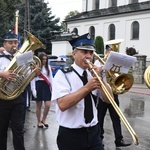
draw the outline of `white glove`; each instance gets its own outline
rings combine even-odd
[[[37,98],[37,91],[36,90],[32,90],[32,94],[34,98]]]

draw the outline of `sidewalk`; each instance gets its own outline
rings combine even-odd
[[[141,94],[150,95],[150,89],[145,85],[147,84],[133,84],[132,88],[129,90],[129,92]]]

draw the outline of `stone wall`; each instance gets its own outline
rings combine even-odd
[[[137,58],[137,61],[132,67],[129,71],[129,73],[131,73],[133,75],[134,79],[134,83],[137,84],[143,84],[145,83],[144,78],[144,74],[146,67],[146,62],[147,64],[146,59],[147,56],[145,55],[144,55],[137,54],[133,56]],[[70,56],[66,61],[69,67],[73,62],[73,57]],[[93,64],[97,58],[95,56],[94,59]],[[103,58],[103,55],[100,55],[101,58]]]
[[[137,84],[144,84],[145,83],[144,78],[144,74],[146,67],[146,57],[148,56],[144,55],[136,54],[137,55],[133,55],[137,58],[137,62],[133,65],[132,72],[132,74],[134,78],[134,83]]]

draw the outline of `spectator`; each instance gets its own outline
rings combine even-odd
[[[127,48],[126,49],[126,54],[132,56],[138,53],[136,52],[135,48],[131,47]]]
[[[51,94],[52,82],[53,78],[51,68],[48,64],[48,57],[44,52],[40,52],[42,53],[39,53],[39,58],[41,61],[42,62],[41,75],[35,78],[31,81],[31,87],[32,93],[36,102],[36,108],[37,126],[40,128],[48,128],[49,126],[46,120],[50,107],[51,101]],[[43,115],[44,116],[41,116],[42,110],[41,110],[43,101],[45,106],[44,108]]]

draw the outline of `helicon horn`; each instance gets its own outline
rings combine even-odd
[[[122,39],[113,39],[115,40],[110,40],[105,42],[104,44],[109,45],[110,45],[110,46],[112,50],[112,51],[119,52],[120,43],[124,40]]]
[[[45,47],[42,42],[33,35],[30,32],[26,31],[27,35],[27,37],[22,46],[16,55],[11,61],[10,63],[4,71],[13,70],[14,73],[16,73],[17,77],[15,80],[9,81],[3,78],[0,78],[0,98],[6,100],[11,100],[16,98],[23,92],[26,87],[35,76],[35,68],[38,67],[36,66],[41,67],[41,62],[39,58],[35,56],[33,56],[33,60],[35,60],[27,63],[27,64],[19,66],[17,64],[16,57],[19,53],[22,54],[26,52],[30,51],[34,52],[36,49],[41,48],[45,48]]]
[[[144,80],[148,88],[150,88],[150,66],[148,66],[145,71],[144,74]]]

